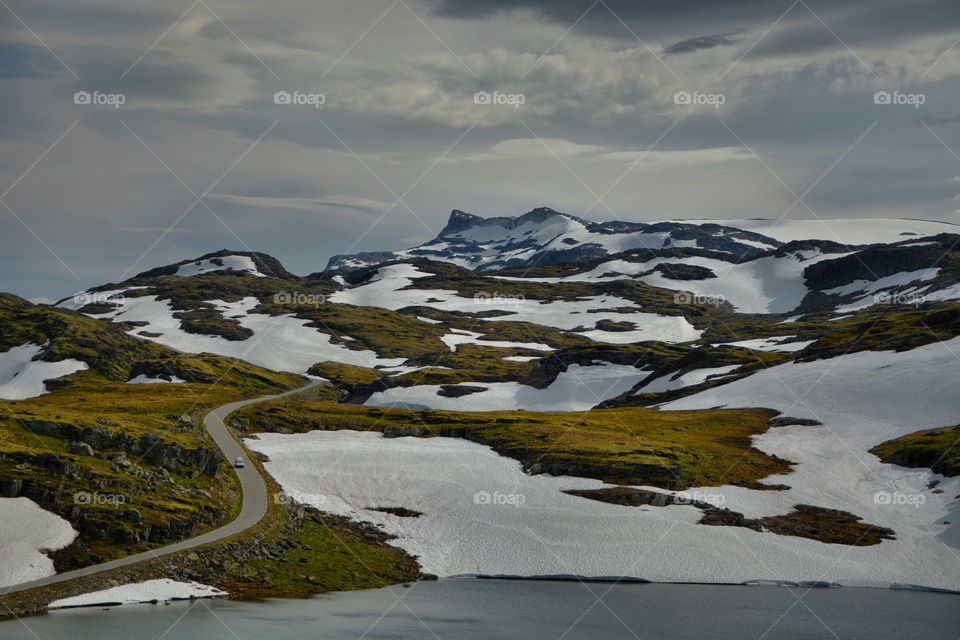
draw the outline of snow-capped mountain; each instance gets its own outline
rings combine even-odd
[[[167,276],[190,276],[222,271],[228,271],[251,274],[258,277],[269,276],[281,278],[292,276],[282,266],[278,260],[266,254],[255,252],[235,252],[225,249],[204,255],[192,260],[185,260],[169,265],[152,269],[137,275],[136,278]]]
[[[417,247],[395,252],[377,252],[333,256],[325,270],[352,270],[391,260],[419,257],[437,261],[450,262],[470,269],[488,271],[507,268],[590,261],[637,248],[699,248],[741,256],[750,256],[779,246],[783,243],[758,233],[708,222],[694,224],[685,222],[637,223],[616,221],[597,223],[542,207],[516,217],[484,218],[458,210],[452,211],[446,226],[435,239]]]
[[[541,207],[519,217],[485,219],[455,210],[439,238],[416,249],[331,259],[334,269],[304,277],[292,275],[274,258],[263,253],[222,251],[148,270],[122,283],[104,285],[61,301],[59,305],[127,325],[131,334],[186,352],[206,351],[245,359],[262,366],[301,373],[323,359],[370,367],[396,366],[433,348],[384,351],[370,328],[342,322],[349,310],[361,307],[391,314],[385,326],[410,317],[418,326],[448,327],[441,344],[474,343],[514,348],[553,349],[541,339],[498,338],[508,321],[602,344],[629,344],[649,340],[680,344],[701,340],[719,319],[751,313],[788,317],[824,311],[838,316],[872,308],[885,309],[960,299],[960,255],[955,225],[922,221],[859,220],[854,224],[826,224],[838,241],[795,238],[800,231],[810,231],[810,220],[766,225],[766,235],[714,223],[594,223]],[[861,228],[868,239],[892,238],[888,244],[859,241]],[[455,317],[473,319],[468,323],[449,323]],[[755,335],[738,336],[748,343]]]
[[[960,225],[919,220],[860,219],[818,220],[685,220],[644,223],[615,221],[594,222],[542,207],[516,217],[484,218],[458,210],[452,211],[446,227],[430,242],[405,250],[332,256],[325,271],[354,270],[389,261],[417,258],[453,263],[473,270],[490,271],[509,268],[541,266],[562,263],[586,263],[635,249],[661,250],[683,248],[705,250],[738,258],[755,257],[794,241],[813,240],[852,246],[899,242],[918,237],[960,232]]]

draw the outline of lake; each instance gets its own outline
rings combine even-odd
[[[105,611],[100,608],[78,609],[0,623],[0,638],[7,640],[68,639],[75,640],[237,640],[276,638],[281,640],[360,638],[454,638],[458,640],[498,638],[597,639],[782,639],[957,639],[960,629],[960,595],[911,591],[845,588],[793,588],[770,586],[727,586],[556,581],[486,580],[453,578],[369,591],[326,594],[305,600],[273,600],[255,603],[212,600],[121,607]]]

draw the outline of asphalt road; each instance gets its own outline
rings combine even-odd
[[[259,522],[266,515],[268,504],[267,485],[254,465],[250,463],[244,450],[231,435],[223,421],[226,416],[241,407],[305,391],[318,385],[320,381],[312,381],[308,384],[288,392],[225,404],[209,412],[204,418],[204,426],[231,465],[237,457],[242,457],[248,462],[244,468],[233,468],[240,480],[242,489],[242,510],[237,518],[220,528],[180,542],[134,555],[0,589],[0,595],[58,583],[123,567],[229,538],[240,533]]]

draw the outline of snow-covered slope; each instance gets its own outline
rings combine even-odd
[[[215,252],[209,253],[192,260],[184,260],[171,265],[155,268],[137,275],[136,278],[151,277],[175,276],[186,277],[221,271],[253,275],[259,277],[267,276],[280,277],[286,277],[290,275],[275,258],[263,253],[244,251],[231,251],[225,249]]]
[[[303,373],[314,363],[329,360],[370,367],[381,365],[391,366],[401,364],[405,359],[380,358],[372,351],[350,349],[331,342],[330,335],[306,326],[307,322],[288,315],[276,316],[255,313],[251,311],[258,303],[257,298],[249,297],[234,303],[228,303],[218,300],[209,301],[226,317],[237,319],[241,326],[253,332],[252,336],[244,340],[228,340],[220,336],[191,333],[183,330],[168,301],[162,301],[153,296],[120,298],[114,311],[94,316],[119,322],[130,322],[138,324],[130,333],[136,335],[148,332],[151,340],[180,351],[197,353],[206,352],[238,358],[270,369]]]
[[[890,557],[907,557],[923,562],[940,556],[946,551],[954,554],[949,566],[956,571],[956,549],[950,549],[945,540],[958,547],[957,497],[960,493],[960,477],[946,478],[922,469],[909,469],[882,463],[867,450],[880,443],[912,432],[955,424],[960,416],[960,396],[957,392],[957,355],[960,351],[960,337],[903,352],[864,352],[812,362],[782,364],[729,384],[668,403],[664,409],[761,406],[781,410],[787,415],[821,421],[824,426],[792,426],[775,428],[753,440],[757,449],[798,462],[792,473],[768,479],[790,485],[790,491],[759,493],[735,487],[723,487],[727,507],[754,517],[773,514],[798,503],[816,504],[851,511],[868,521],[895,529],[898,541],[888,543]],[[881,495],[912,497],[912,500],[878,499]],[[956,572],[953,588],[960,588],[960,572]]]
[[[739,582],[757,580],[824,581],[852,585],[884,587],[901,582],[944,588],[960,589],[955,552],[930,535],[869,547],[834,545],[740,528],[697,525],[701,512],[689,505],[642,508],[607,504],[568,495],[563,490],[601,488],[601,481],[563,476],[525,475],[516,461],[504,458],[480,444],[449,438],[384,438],[374,432],[316,431],[298,435],[263,434],[246,445],[270,457],[265,466],[287,492],[321,509],[376,524],[398,537],[397,543],[418,558],[425,571],[445,576],[462,574],[624,576],[667,582]],[[402,507],[423,513],[418,518],[402,518],[374,510],[378,507]],[[723,495],[723,491],[712,488],[701,493]],[[761,497],[777,492],[751,492]]]
[[[38,396],[47,392],[44,381],[77,372],[88,368],[86,363],[73,359],[66,359],[55,362],[48,362],[33,360],[43,352],[45,345],[27,343],[0,353],[0,398],[11,400],[19,400]]]
[[[0,587],[26,582],[55,574],[52,560],[40,550],[56,550],[68,546],[78,534],[66,520],[41,508],[27,497],[13,498],[0,498]]]
[[[844,244],[858,245],[899,242],[914,237],[932,236],[943,233],[960,234],[960,225],[945,222],[892,218],[825,218],[821,219],[787,219],[783,220],[769,219],[688,219],[680,221],[696,224],[714,223],[754,232],[785,242],[813,239],[827,240]]]
[[[182,276],[192,276],[222,270],[244,272],[260,277],[265,275],[260,273],[253,261],[249,256],[232,255],[219,258],[214,258],[198,260],[192,263],[179,265],[177,271],[171,275]]]

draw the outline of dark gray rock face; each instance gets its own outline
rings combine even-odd
[[[49,436],[55,436],[59,435],[63,425],[64,424],[46,420],[33,420],[25,425],[28,430],[38,435]]]
[[[93,456],[94,452],[92,448],[88,443],[82,442],[74,442],[69,444],[68,450],[70,454],[74,455],[89,456]]]
[[[872,281],[902,272],[908,272],[932,268],[937,265],[951,245],[960,241],[960,236],[945,234],[926,239],[922,245],[910,246],[885,245],[866,248],[853,254],[819,262],[804,269],[804,276],[807,286],[815,290],[824,290],[845,285],[858,280]]]

